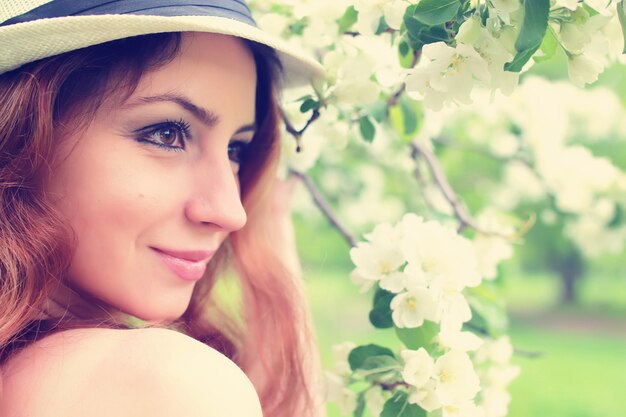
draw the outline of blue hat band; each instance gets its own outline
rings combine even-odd
[[[0,26],[6,26],[48,18],[113,14],[130,15],[165,16],[210,16],[230,18],[254,26],[256,24],[246,3],[242,0],[196,0],[191,2],[183,0],[58,0],[53,0],[27,12],[2,22]]]

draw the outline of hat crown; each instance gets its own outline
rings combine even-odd
[[[38,7],[45,4],[50,2],[54,0],[4,0],[0,2],[0,23],[12,18],[20,15]]]

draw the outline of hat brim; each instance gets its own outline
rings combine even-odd
[[[324,69],[319,63],[299,51],[280,38],[269,34],[253,26],[228,18],[212,16],[159,16],[137,15],[89,15],[42,19],[8,26],[0,28],[0,74],[15,69],[26,63],[77,49],[128,37],[148,34],[170,32],[207,32],[234,36],[264,44],[276,50],[283,67],[283,86],[288,87],[301,86],[324,78]]]

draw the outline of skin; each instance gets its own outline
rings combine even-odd
[[[144,75],[132,96],[124,103],[105,103],[85,130],[62,138],[47,189],[55,205],[72,227],[77,237],[77,246],[66,278],[79,288],[122,311],[148,321],[170,320],[179,317],[187,307],[196,281],[184,280],[167,267],[153,248],[176,250],[216,250],[229,234],[243,227],[247,219],[239,194],[237,151],[252,139],[255,114],[256,69],[253,57],[244,44],[236,38],[215,34],[196,33],[183,35],[181,51],[176,59],[153,72]],[[209,114],[211,120],[203,120],[182,102],[182,98]],[[167,143],[185,149],[169,150],[140,140]],[[182,125],[188,126],[189,138],[182,140]]]

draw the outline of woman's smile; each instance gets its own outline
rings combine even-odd
[[[151,248],[169,269],[184,280],[195,281],[202,277],[211,258],[215,254],[216,250],[175,251],[151,247]]]

